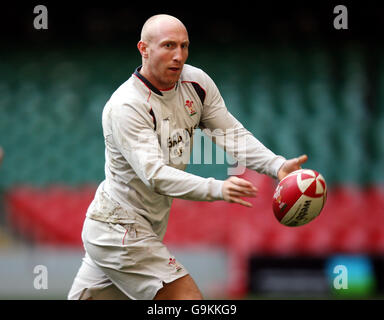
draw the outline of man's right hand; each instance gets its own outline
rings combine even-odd
[[[234,176],[232,176],[226,180],[225,180],[222,188],[222,192],[224,200],[231,203],[237,203],[243,205],[247,207],[252,207],[252,204],[242,199],[242,197],[256,197],[257,192],[257,188],[250,182],[241,178]]]

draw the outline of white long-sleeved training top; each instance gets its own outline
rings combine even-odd
[[[172,199],[177,198],[201,201],[222,200],[222,181],[211,178],[205,178],[184,172],[192,150],[194,130],[199,127],[221,147],[246,167],[275,178],[285,158],[274,154],[259,141],[248,131],[228,112],[223,99],[213,80],[202,70],[189,65],[184,65],[180,79],[172,89],[160,91],[139,73],[140,67],[136,69],[132,76],[115,91],[104,107],[102,118],[103,133],[105,140],[105,180],[101,183],[87,212],[88,217],[101,221],[126,224],[136,219],[146,219],[151,223],[155,233],[162,239],[166,230]]]

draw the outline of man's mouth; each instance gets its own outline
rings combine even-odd
[[[174,72],[176,72],[180,70],[180,68],[176,67],[170,67],[169,69]]]

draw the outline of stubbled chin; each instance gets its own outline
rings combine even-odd
[[[177,71],[179,72],[173,72],[169,74],[167,78],[168,78],[169,81],[174,83],[178,81],[180,77],[181,73],[181,71]]]

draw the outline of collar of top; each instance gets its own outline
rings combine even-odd
[[[142,81],[146,87],[150,89],[153,92],[161,96],[164,96],[164,93],[171,91],[173,89],[177,90],[176,89],[178,85],[178,82],[176,83],[174,87],[170,88],[171,89],[160,90],[157,88],[147,79],[139,72],[141,70],[142,66],[140,65],[141,66],[137,67],[134,73],[134,75]]]

